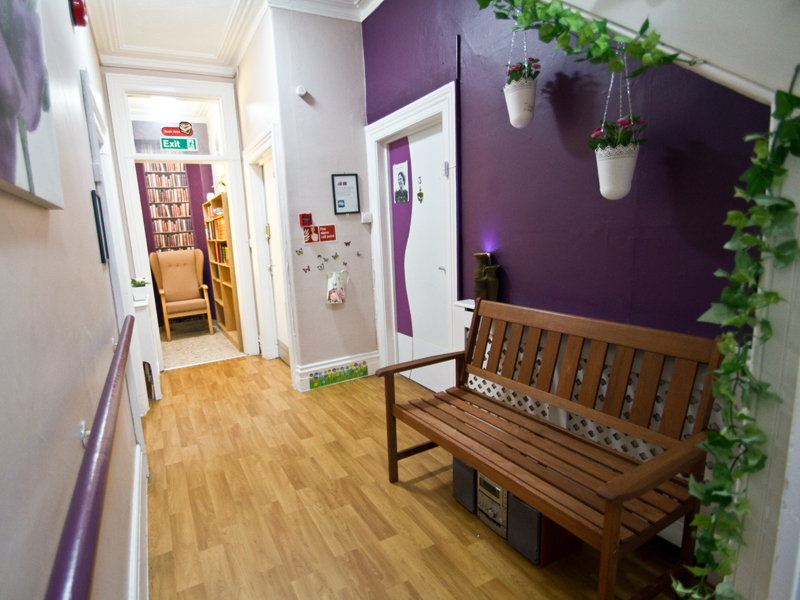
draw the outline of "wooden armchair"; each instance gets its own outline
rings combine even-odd
[[[214,335],[208,295],[208,286],[202,283],[204,260],[203,252],[198,249],[185,249],[183,250],[151,253],[149,257],[151,268],[160,296],[167,339],[171,341],[169,319],[206,313],[208,319],[209,333]]]

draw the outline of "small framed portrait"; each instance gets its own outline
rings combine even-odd
[[[357,174],[343,174],[339,175],[332,175],[332,179],[334,206],[334,211],[336,215],[360,213],[360,204],[358,188],[358,178]]]
[[[401,163],[392,165],[394,203],[403,203],[409,201],[408,178],[408,161]]]

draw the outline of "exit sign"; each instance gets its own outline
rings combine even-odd
[[[177,139],[161,138],[161,145],[162,149],[173,150],[186,150],[197,151],[197,143],[196,139]]]

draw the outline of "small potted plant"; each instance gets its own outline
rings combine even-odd
[[[648,125],[637,115],[631,113],[612,122],[602,120],[600,126],[591,135],[587,145],[595,151],[601,195],[610,200],[620,199],[629,193],[638,155],[639,146],[648,140],[640,137]]]
[[[146,289],[147,281],[144,279],[139,280],[131,279],[131,283],[133,295],[133,298],[135,302],[145,301],[147,298],[147,294]]]
[[[522,128],[528,125],[533,119],[537,81],[541,66],[537,59],[529,57],[525,61],[512,65],[508,65],[506,76],[507,80],[503,90],[509,114],[510,123],[516,128]]]

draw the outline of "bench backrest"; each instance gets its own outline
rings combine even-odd
[[[476,306],[468,339],[465,362],[458,382],[466,386],[469,375],[474,375],[516,392],[655,445],[668,448],[676,444],[687,427],[687,413],[699,370],[705,370],[699,402],[695,414],[689,418],[691,434],[706,430],[713,405],[712,390],[713,372],[721,362],[717,340],[491,302],[483,301]],[[633,392],[628,391],[634,361],[638,367],[638,380]],[[603,382],[604,396],[598,393],[606,364],[611,364],[609,379]],[[660,389],[663,410],[653,421],[654,409]],[[622,411],[628,392],[633,398],[629,410]],[[665,383],[664,370],[667,363],[671,364],[671,375]]]

